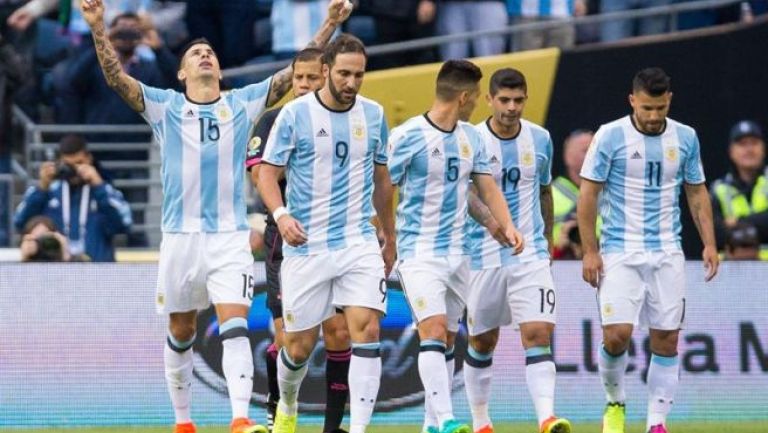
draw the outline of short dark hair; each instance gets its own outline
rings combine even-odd
[[[70,134],[63,136],[59,143],[59,153],[62,155],[72,155],[83,151],[87,152],[87,144],[85,140],[81,135],[75,134]]]
[[[323,57],[324,51],[316,47],[308,47],[299,51],[295,56],[290,66],[294,67],[297,62],[307,62],[319,60]]]
[[[490,80],[489,91],[491,96],[495,96],[501,88],[512,89],[522,89],[527,95],[527,84],[525,76],[518,70],[511,68],[503,68],[494,72]]]
[[[201,38],[196,38],[190,41],[183,47],[179,53],[179,69],[181,69],[183,65],[183,61],[186,54],[193,46],[199,44],[203,44],[208,45],[211,49],[215,50],[213,46],[210,41],[203,37],[199,37]]]
[[[124,19],[128,19],[137,21],[141,22],[141,18],[136,13],[130,12],[124,12],[119,14],[113,18],[110,24],[110,27],[114,27],[120,20]]]
[[[650,67],[640,70],[634,77],[632,85],[632,91],[635,92],[643,91],[649,95],[655,97],[663,95],[671,90],[671,80],[664,70],[658,67]]]
[[[350,34],[343,33],[333,40],[326,48],[322,58],[322,62],[330,66],[334,65],[337,57],[339,54],[350,53],[359,53],[364,55],[367,61],[368,56],[362,41],[356,37]]]
[[[462,92],[468,90],[477,85],[482,78],[482,72],[476,65],[469,61],[465,60],[448,60],[442,66],[438,74],[436,82],[436,94],[439,99],[448,101],[453,100]]]

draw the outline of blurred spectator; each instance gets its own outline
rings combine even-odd
[[[11,111],[13,90],[19,87],[25,78],[23,65],[21,59],[12,46],[11,46],[0,33],[0,173],[6,173],[10,172],[11,138]]]
[[[761,247],[757,229],[753,225],[743,222],[739,222],[733,227],[728,229],[725,244],[725,256],[726,260],[759,260]]]
[[[435,0],[372,0],[368,8],[370,13],[374,17],[377,39],[377,43],[392,43],[421,38],[435,36],[436,13],[437,9]],[[376,56],[371,59],[371,66],[375,69],[383,69],[434,62],[437,58],[435,49],[425,49],[408,51],[385,55]]]
[[[617,20],[607,21],[602,24],[601,33],[603,42],[610,42],[634,36],[649,35],[662,33],[668,30],[667,26],[669,17],[665,15],[659,15],[633,20]],[[671,4],[673,0],[601,0],[600,13],[607,13],[661,6]]]
[[[759,257],[763,260],[768,260],[768,172],[765,166],[765,157],[766,149],[762,130],[754,121],[742,120],[731,128],[728,152],[732,167],[730,172],[713,183],[710,190],[712,198],[716,234],[718,245],[722,248],[727,238],[727,230],[736,227],[740,221],[748,223],[756,227],[759,240],[762,246]]]
[[[507,0],[507,7],[511,22],[515,24],[521,24],[534,22],[559,21],[586,15],[587,7],[585,0]],[[573,46],[575,42],[575,25],[564,22],[561,26],[547,30],[532,30],[512,35],[512,44],[514,51],[519,51],[551,47],[567,48]]]
[[[593,136],[593,132],[585,129],[577,129],[569,134],[563,144],[563,160],[565,168],[565,175],[559,176],[552,183],[555,223],[553,229],[553,239],[555,243],[553,258],[558,259],[581,259],[581,244],[576,221],[576,206],[579,194],[579,187],[581,183],[580,170]]]
[[[30,219],[24,227],[20,248],[22,262],[57,262],[70,261],[71,257],[68,250],[68,243],[66,237],[56,230],[55,223],[49,218],[45,216],[37,216]]]
[[[101,70],[95,50],[90,50],[77,57],[61,76],[57,77],[54,83],[56,97],[57,119],[60,123],[81,124],[142,124],[142,118],[133,110],[113,91],[109,88]],[[153,28],[142,28],[144,24],[136,14],[126,13],[116,16],[110,25],[109,36],[124,70],[130,75],[140,81],[154,87],[168,87],[174,84],[178,62],[173,54],[166,48]],[[156,57],[155,61],[137,55],[137,48],[143,40],[148,41]],[[151,33],[147,39],[147,29]]]
[[[449,35],[459,33],[483,30],[503,29],[507,26],[508,20],[506,10],[505,0],[444,0],[439,5],[437,26],[439,35]],[[469,40],[457,41],[444,44],[441,48],[441,53],[443,60],[454,59],[462,59],[470,57],[470,43],[472,48],[471,55],[477,57],[496,55],[505,52],[507,36],[502,35],[478,37]]]
[[[30,219],[41,214],[52,219],[67,239],[69,253],[74,256],[86,254],[91,260],[101,262],[114,261],[114,248],[111,241],[114,235],[128,232],[132,223],[129,205],[123,198],[122,193],[109,184],[97,167],[82,137],[74,135],[68,135],[61,140],[59,148],[60,156],[58,162],[44,162],[40,168],[40,180],[37,186],[30,187],[16,211],[14,222],[17,230],[22,230]]]
[[[273,0],[271,14],[272,38],[272,53],[278,59],[292,59],[297,52],[307,46],[313,36],[320,28],[328,14],[328,0]]]
[[[205,37],[216,51],[221,67],[225,68],[240,65],[252,56],[254,49],[253,35],[256,18],[255,4],[254,0],[187,0],[187,6],[185,18],[189,34],[193,37]]]

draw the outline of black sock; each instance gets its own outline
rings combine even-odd
[[[329,432],[339,428],[343,419],[346,405],[349,393],[348,384],[348,374],[351,356],[351,349],[340,351],[326,351],[327,355],[326,368],[326,406],[324,427],[323,432]]]
[[[271,349],[275,346],[273,345],[267,351],[265,355],[267,371],[268,393],[269,391],[267,404],[268,408],[272,409],[276,408],[280,395],[277,376],[277,351]]]

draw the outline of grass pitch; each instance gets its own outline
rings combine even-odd
[[[750,422],[684,423],[673,422],[669,426],[671,433],[763,433],[768,432],[768,421]],[[171,428],[166,426],[156,427],[143,427],[125,426],[123,427],[103,427],[81,428],[52,427],[23,429],[6,429],[0,428],[0,432],[7,433],[159,433],[171,433]],[[420,432],[420,426],[412,425],[395,425],[391,426],[373,426],[368,429],[368,433],[416,433]],[[498,424],[495,429],[496,433],[536,433],[534,428],[529,424]],[[600,428],[598,424],[574,424],[573,433],[600,433]],[[198,428],[198,433],[228,433],[229,429],[225,426],[204,426]],[[300,426],[296,433],[320,433],[321,426]],[[626,433],[644,433],[644,425],[638,424],[630,424],[627,429]]]

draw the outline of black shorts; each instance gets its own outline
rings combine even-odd
[[[280,281],[280,271],[283,257],[282,252],[282,239],[277,227],[271,224],[267,224],[264,234],[264,240],[267,251],[265,263],[266,267],[267,295],[266,306],[271,311],[273,319],[282,318],[282,306],[280,290],[281,290]]]

